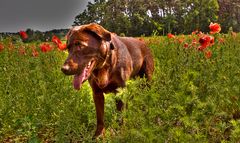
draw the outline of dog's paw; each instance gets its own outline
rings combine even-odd
[[[104,139],[105,135],[105,128],[103,127],[99,128],[96,129],[98,130],[96,130],[94,135],[93,138],[94,139]]]

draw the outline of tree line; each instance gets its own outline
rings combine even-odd
[[[22,41],[26,43],[28,42],[32,42],[36,41],[43,42],[51,41],[51,40],[54,35],[58,37],[64,38],[67,33],[70,30],[68,29],[54,29],[49,31],[41,32],[43,31],[34,30],[29,28],[25,30],[25,31],[28,36],[29,37],[25,39]],[[19,32],[16,33],[12,32],[13,33],[9,32],[3,32],[5,33],[0,33],[0,41],[6,38],[11,37],[11,39],[13,42],[17,42],[20,38]]]
[[[220,24],[222,28],[222,32],[227,32],[231,30],[238,32],[240,31],[240,0],[94,0],[94,2],[89,2],[85,10],[81,13],[76,16],[73,25],[80,25],[95,22],[100,24],[107,29],[118,34],[132,36],[139,36],[143,35],[147,36],[152,35],[164,35],[167,33],[184,34],[188,34],[195,30],[199,29],[204,32],[208,32],[208,27],[211,22],[216,22]]]

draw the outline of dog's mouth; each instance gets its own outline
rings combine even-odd
[[[81,73],[78,73],[74,75],[73,84],[74,88],[77,90],[79,90],[84,82],[89,78],[93,69],[95,64],[95,60],[90,60],[83,69]]]

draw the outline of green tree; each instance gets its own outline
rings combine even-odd
[[[81,13],[75,17],[75,20],[73,25],[80,25],[89,23],[94,22],[98,23],[104,20],[106,14],[105,13],[106,5],[106,1],[104,0],[95,0],[94,3],[89,2],[87,6],[87,9],[86,9]]]
[[[220,8],[219,9],[219,20],[221,24],[223,33],[224,32],[228,32],[229,28],[233,27],[233,30],[239,32],[240,30],[240,1],[238,0],[218,0]]]
[[[182,25],[185,25],[184,32],[185,33],[189,33],[194,30],[197,29],[198,29],[205,32],[209,31],[208,27],[211,21],[212,22],[217,22],[218,18],[218,12],[219,8],[218,1],[216,0],[189,0],[184,4],[186,4],[185,7],[187,11],[186,15],[183,15],[184,19],[184,24]]]
[[[190,33],[194,30],[199,29],[205,32],[209,31],[207,26],[212,22],[218,22],[218,15],[219,7],[218,0],[95,0],[94,3],[88,3],[87,9],[82,13],[75,17],[74,25],[79,25],[94,22],[101,24],[105,28],[118,34],[124,33],[129,36],[151,35],[155,31],[164,34],[168,32],[177,33],[183,33],[185,34]]]

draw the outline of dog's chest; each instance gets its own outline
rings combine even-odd
[[[117,88],[126,86],[125,85],[125,81],[126,81],[128,77],[125,77],[128,75],[124,69],[118,69],[118,70],[111,72],[108,70],[99,70],[94,72],[94,78],[93,76],[92,80],[98,87],[99,88],[105,93],[107,93],[111,92],[115,93],[117,92]]]

